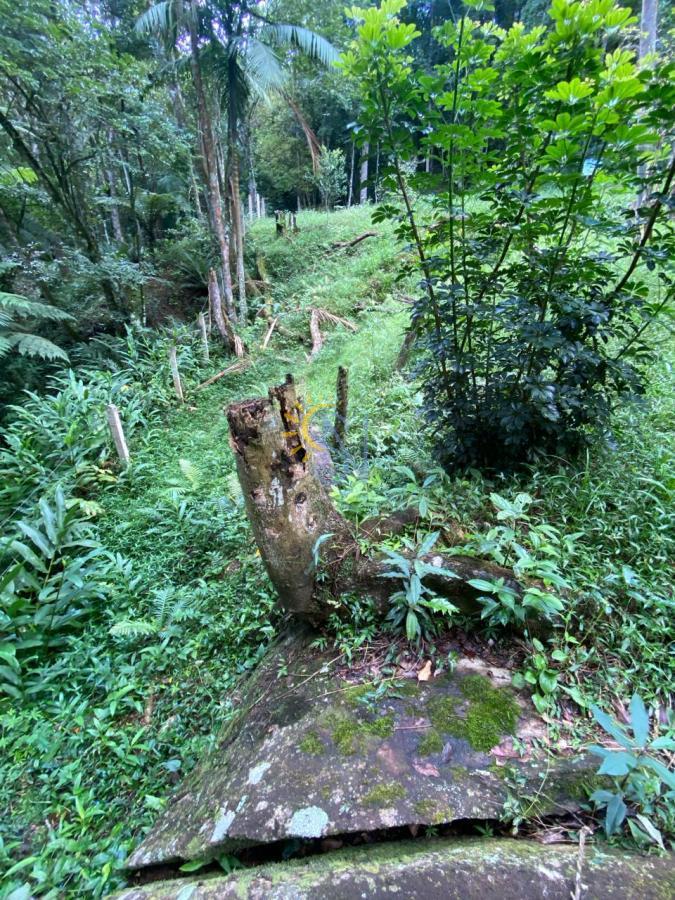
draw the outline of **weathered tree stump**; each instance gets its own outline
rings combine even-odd
[[[256,398],[232,404],[227,411],[232,446],[249,519],[264,563],[277,591],[282,608],[315,625],[336,610],[336,603],[344,593],[358,591],[369,595],[386,610],[393,583],[382,576],[392,565],[374,550],[371,555],[361,553],[359,538],[379,540],[387,534],[398,533],[410,520],[409,511],[371,521],[358,531],[334,508],[317,472],[317,447],[297,394],[292,376],[288,375],[285,383],[271,389],[267,398]],[[492,580],[500,577],[517,592],[523,590],[512,572],[485,560],[431,553],[423,561],[438,571],[429,573],[424,579],[438,593],[447,597],[466,613],[480,611],[476,601],[479,592],[467,582],[474,579]]]

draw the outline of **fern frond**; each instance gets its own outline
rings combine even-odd
[[[0,310],[8,312],[11,316],[32,317],[39,319],[58,321],[75,320],[72,315],[51,305],[29,299],[20,295],[0,291]]]
[[[332,44],[324,38],[311,30],[297,25],[279,24],[268,24],[261,30],[261,40],[277,45],[295,47],[311,58],[317,60],[327,67],[338,60],[339,54]]]
[[[179,459],[179,466],[183,475],[193,489],[197,489],[201,482],[201,473],[197,467],[187,459]]]
[[[239,481],[235,473],[230,473],[225,480],[227,488],[227,492],[230,499],[238,506],[242,506],[244,501],[243,494]]]
[[[151,603],[152,611],[152,615],[157,628],[164,626],[170,619],[171,605],[173,590],[165,588],[156,591]]]
[[[17,351],[21,356],[35,357],[52,360],[57,359],[68,361],[68,356],[65,351],[49,340],[37,335],[25,333],[14,333],[4,337],[11,347],[15,347]]]
[[[127,637],[131,637],[151,635],[157,633],[158,627],[156,623],[145,620],[122,620],[111,627],[109,633],[114,636]]]

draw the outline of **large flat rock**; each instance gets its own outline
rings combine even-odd
[[[242,900],[356,900],[391,897],[426,900],[567,900],[574,895],[579,852],[575,845],[541,845],[530,840],[478,839],[419,841],[361,847],[295,862],[264,866],[210,878],[187,878],[130,888],[118,895],[117,900]],[[672,854],[665,857],[643,856],[586,845],[581,872],[581,897],[585,900],[671,900],[675,895],[675,867]]]
[[[307,839],[416,824],[432,825],[466,819],[500,819],[507,797],[526,797],[530,815],[556,814],[574,807],[592,784],[597,761],[557,756],[536,749],[536,739],[546,734],[542,722],[526,699],[510,690],[510,672],[480,665],[474,660],[462,659],[454,672],[419,684],[416,679],[386,682],[386,691],[373,696],[373,686],[351,684],[335,674],[329,656],[310,649],[310,637],[295,633],[278,642],[242,690],[235,717],[221,735],[217,747],[183,783],[147,837],[127,861],[130,869],[211,857],[248,846],[294,838]]]

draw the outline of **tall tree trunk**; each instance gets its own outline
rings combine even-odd
[[[223,311],[221,294],[217,276],[214,269],[210,269],[208,279],[209,308],[212,320],[215,324],[218,331],[224,343],[231,352],[240,355],[241,342],[238,345],[238,340],[228,316]]]
[[[119,209],[115,201],[117,197],[116,178],[114,171],[111,167],[105,174],[111,201],[110,210],[110,215],[113,233],[115,240],[119,243],[123,243],[124,239],[120,220]],[[109,141],[111,142],[113,136],[109,135]]]
[[[368,197],[368,168],[369,144],[365,143],[361,150],[360,181],[360,204],[366,204]]]
[[[656,49],[657,26],[658,14],[658,0],[642,0],[639,47],[638,56],[640,60],[650,53],[654,53]]]
[[[236,148],[232,148],[230,157],[232,212],[233,237],[235,242],[239,313],[242,324],[246,323],[248,316],[248,311],[246,293],[246,281],[244,261],[244,225],[240,193],[239,172],[239,158]]]
[[[220,255],[220,263],[226,307],[229,312],[234,309],[230,263],[230,247],[223,216],[223,208],[218,169],[217,152],[214,131],[204,89],[199,58],[199,45],[196,24],[196,8],[193,3],[189,13],[189,26],[191,53],[190,59],[194,85],[197,98],[198,115],[204,166],[206,176],[208,205],[211,223],[218,244]]]

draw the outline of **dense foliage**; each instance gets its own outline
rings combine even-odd
[[[451,57],[428,73],[415,68],[409,48],[420,32],[396,18],[402,2],[385,2],[377,9],[350,11],[360,22],[358,39],[341,64],[360,84],[366,132],[390,152],[385,184],[402,202],[402,210],[389,201],[380,207],[376,218],[396,217],[399,232],[416,250],[425,292],[413,310],[412,327],[423,355],[418,370],[424,385],[427,416],[436,433],[441,458],[446,466],[509,468],[544,452],[568,457],[586,443],[591,428],[607,426],[614,398],[644,392],[644,362],[654,348],[646,331],[659,315],[672,310],[675,230],[668,214],[674,177],[673,138],[673,63],[639,67],[621,39],[632,14],[607,0],[585,3],[556,0],[551,7],[551,24],[527,30],[519,24],[504,32],[480,14],[482,3],[468,3],[458,22],[445,22],[433,35]],[[422,153],[436,163],[428,174],[404,169]],[[429,212],[412,196],[413,190],[426,192]]]
[[[362,591],[338,597],[316,644],[356,668],[373,651],[372,696],[383,697],[398,666],[455,665],[447,640],[506,653],[517,669],[514,680],[544,717],[549,746],[593,744],[609,783],[589,796],[582,816],[615,842],[672,848],[675,832],[672,567],[675,527],[671,308],[673,296],[673,80],[671,11],[662,9],[655,55],[638,61],[636,13],[606,0],[513,1],[391,0],[345,11],[332,0],[187,0],[183,2],[0,0],[0,810],[0,898],[102,897],[123,885],[125,858],[234,712],[237,680],[255,668],[280,624],[276,596],[250,531],[222,409],[235,400],[262,395],[292,371],[326,438],[332,428],[337,366],[349,370],[347,435],[334,449],[331,501],[353,524],[414,506],[420,517],[400,535],[361,541],[358,552],[388,560],[389,606],[383,614]],[[429,588],[426,553],[486,558],[511,571],[523,590],[503,577],[473,579],[479,608],[472,617]],[[118,458],[106,416],[117,406],[131,455],[129,466]],[[527,798],[512,797],[503,813],[510,827],[528,829]],[[278,236],[271,212],[297,211],[297,220]],[[168,359],[174,348],[184,396],[178,399]]]

